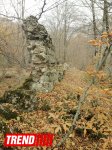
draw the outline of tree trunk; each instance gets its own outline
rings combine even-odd
[[[64,62],[66,62],[66,58],[67,48],[67,0],[66,0],[65,5],[64,19]]]
[[[102,56],[97,67],[97,70],[100,70],[104,68],[106,64],[107,59],[109,55],[111,52],[112,46],[111,45],[111,41],[109,38],[109,41],[108,41],[110,45],[108,48],[108,46],[104,46],[104,49],[102,46],[102,53],[101,51],[102,55]],[[103,32],[106,31],[108,35],[109,31],[109,24],[108,9],[108,1],[106,0],[104,0],[103,16]]]
[[[22,0],[22,4],[21,9],[22,9],[21,14],[23,16],[21,16],[23,20],[24,18],[25,6],[25,0]]]
[[[97,37],[97,32],[96,29],[97,31],[96,22],[95,9],[94,4],[95,3],[94,0],[91,0],[92,11],[93,19],[93,26],[94,38],[95,40]]]
[[[108,34],[109,32],[109,23],[108,10],[108,4],[107,0],[104,0],[104,4],[103,17],[103,33],[105,30]]]
[[[93,19],[93,27],[94,39],[98,38],[97,37],[97,32],[96,29],[97,31],[96,22],[95,10],[94,3],[95,5],[95,1],[93,0],[91,0],[92,13]],[[95,48],[95,57],[97,53],[97,48]]]

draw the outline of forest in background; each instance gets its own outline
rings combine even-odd
[[[51,132],[56,135],[54,140],[53,147],[54,150],[111,150],[112,148],[112,70],[112,4],[111,0],[82,0],[78,1],[66,0],[62,1],[54,0],[51,3],[46,0],[40,1],[35,1],[38,6],[33,8],[37,8],[36,15],[29,11],[26,15],[26,0],[8,0],[11,10],[7,9],[5,2],[1,0],[0,7],[1,8],[0,15],[0,97],[4,96],[4,93],[10,90],[15,90],[22,86],[24,82],[29,76],[32,71],[31,65],[30,54],[27,48],[27,40],[24,32],[22,28],[22,25],[27,16],[33,15],[37,17],[39,23],[43,24],[52,38],[52,41],[55,47],[55,51],[56,59],[59,64],[67,64],[67,70],[65,73],[64,79],[54,87],[53,91],[46,93],[36,93],[36,97],[38,100],[38,109],[31,112],[22,112],[14,108],[13,104],[6,103],[1,104],[0,109],[0,148],[4,150],[3,143],[4,136],[7,132],[14,133],[24,133]],[[19,147],[16,149],[27,149],[25,148]],[[7,13],[9,12],[13,10],[13,13]],[[7,113],[3,112],[7,109]],[[16,114],[13,117],[13,112]],[[7,116],[8,113],[9,119]]]
[[[52,38],[56,51],[56,55],[59,62],[64,63],[62,62],[66,62],[72,66],[73,66],[80,69],[85,69],[86,66],[92,62],[93,61],[91,61],[95,53],[95,49],[87,43],[87,42],[95,36],[98,37],[103,31],[105,27],[104,26],[103,22],[105,21],[103,18],[103,2],[98,1],[81,1],[81,2],[80,6],[76,6],[79,5],[74,1],[65,1],[57,3],[59,2],[54,2],[54,8],[51,7],[51,10],[45,11],[40,19],[40,23],[41,21],[46,27],[48,31]],[[1,59],[0,64],[3,64],[7,62],[7,64],[19,64],[24,66],[25,64],[28,65],[28,53],[25,48],[25,42],[24,33],[22,32],[21,25],[22,21],[20,20],[25,17],[25,0],[21,1],[17,3],[11,2],[12,5],[10,7],[15,10],[15,16],[6,16],[1,13],[0,24],[1,49]],[[110,31],[112,27],[111,6],[111,2],[108,2],[109,16],[109,23]],[[83,9],[85,9],[85,13],[84,15]],[[93,19],[94,19],[95,23],[94,25]],[[19,55],[20,53],[19,58],[18,57],[18,53]],[[92,7],[93,4],[94,10]],[[1,6],[2,8],[2,3]],[[94,30],[95,27],[95,32]]]

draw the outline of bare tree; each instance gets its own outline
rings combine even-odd
[[[67,7],[68,3],[67,5],[67,0],[65,1],[65,5],[64,8],[65,6],[64,15],[64,62],[66,62],[66,57],[67,43]]]
[[[103,15],[103,31],[107,31],[108,34],[109,30],[109,22],[108,9],[108,2],[109,1],[105,0],[104,0],[103,4],[104,2]]]
[[[67,62],[68,60],[68,54],[70,51],[68,53],[68,48],[70,41],[70,40],[74,35],[78,27],[79,23],[79,19],[80,15],[79,16],[78,11],[76,7],[75,7],[73,2],[71,3],[70,1],[66,0],[62,5],[58,6],[52,11],[52,15],[50,15],[50,19],[47,18],[47,25],[53,39],[54,44],[56,48],[56,52],[58,60],[62,62]]]
[[[39,20],[44,12],[44,9],[46,5],[46,0],[44,0],[43,7],[42,5],[41,12],[39,13],[38,20]]]
[[[21,5],[22,9],[22,13],[21,11],[22,17],[20,18],[24,19],[25,11],[25,0],[22,0],[22,7]]]
[[[91,2],[92,13],[93,21],[93,27],[94,39],[98,38],[97,37],[97,29],[96,22],[95,9],[95,0],[90,0]],[[97,48],[95,48],[95,55],[96,57],[97,49]]]
[[[95,9],[94,4],[95,6],[95,0],[91,0],[92,13],[93,19],[93,26],[94,38],[95,40],[97,37],[97,33],[96,28],[97,30],[96,23],[96,18],[95,13]]]

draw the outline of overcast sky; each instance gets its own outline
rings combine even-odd
[[[9,16],[13,16],[17,17],[17,15],[16,11],[19,12],[21,12],[21,0],[0,0],[0,14],[6,14],[4,15],[11,17]],[[28,15],[33,15],[38,17],[38,15],[41,11],[42,5],[43,7],[43,1],[45,0],[25,0],[25,17],[30,16]],[[78,13],[79,15],[79,12],[82,17],[83,15],[82,20],[80,23],[81,25],[81,22],[86,24],[86,22],[91,22],[92,18],[91,12],[90,8],[83,6],[85,5],[81,2],[85,0],[69,0],[67,0],[72,2],[73,2],[75,6],[73,9],[75,9],[79,11]],[[46,18],[51,18],[52,13],[53,15],[53,10],[55,10],[50,8],[53,8],[58,4],[63,4],[66,0],[46,0],[46,5],[44,9],[44,10],[48,9],[49,10],[49,11],[46,11],[47,12],[43,14],[40,21],[44,21],[45,23]],[[100,17],[101,16],[99,12],[102,12],[98,10],[96,12],[98,11],[98,16],[96,13],[97,17]],[[86,0],[87,1],[91,2],[90,1],[90,0]],[[18,6],[17,4],[18,1]],[[87,7],[87,4],[86,5]],[[52,9],[50,10],[49,9]]]
[[[15,13],[14,6],[16,10],[19,9],[20,9],[20,3],[18,5],[18,9],[17,7],[17,1],[19,2],[20,1],[22,0],[20,0],[0,0],[0,13],[7,14],[5,15],[11,16],[15,16]],[[26,0],[25,3],[25,16],[27,16],[31,14],[32,15],[36,15],[41,11],[42,3],[43,5],[43,0]],[[65,1],[63,0],[45,0],[47,1],[47,5],[46,5],[45,9],[50,8],[51,8],[57,4],[54,2],[62,3]],[[74,1],[75,5],[79,5],[81,4],[81,0],[72,0],[70,1]],[[88,11],[88,9],[83,7],[80,7],[80,11],[82,9],[83,12],[87,13]],[[49,13],[51,13],[50,10]],[[75,6],[78,7],[80,6]]]
[[[16,10],[19,9],[20,9],[21,1],[22,0],[0,0],[0,13],[4,13],[4,14],[8,13],[6,14],[13,16],[11,15],[15,15],[15,13],[14,6]],[[41,8],[43,4],[43,0],[25,0],[25,16],[31,15],[29,14],[35,15],[39,13]],[[59,0],[61,1],[57,0],[46,0],[46,5],[45,9],[49,8],[50,7],[56,2],[60,3],[64,1],[65,0]],[[18,9],[17,6],[17,2],[19,2],[18,5]]]

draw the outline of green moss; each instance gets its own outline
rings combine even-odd
[[[101,138],[107,138],[107,135],[104,134],[99,132],[98,133],[94,133],[94,132],[90,134],[89,137],[90,139],[95,140],[99,140]]]
[[[25,81],[21,87],[18,89],[24,89],[29,90],[30,89],[30,85],[32,81],[33,82],[32,78],[30,76],[29,78],[25,80]]]
[[[71,99],[69,100],[73,100],[76,99],[76,95],[74,93],[70,93],[70,95],[69,93],[65,99],[67,100]]]
[[[75,130],[77,135],[79,136],[83,136],[84,129],[82,128],[78,128]]]
[[[16,113],[18,112],[14,112],[8,108],[2,109],[0,107],[0,111],[1,117],[2,115],[5,119],[9,120],[12,119],[16,119],[18,114]]]
[[[52,109],[51,108],[50,104],[46,101],[44,101],[40,109],[44,111],[48,111]]]
[[[17,110],[28,111],[32,111],[37,109],[38,104],[38,100],[37,100],[35,91],[32,91],[18,88],[18,89],[10,91],[6,91],[3,97],[1,98],[0,99],[0,103],[8,103],[14,105],[14,106]]]

